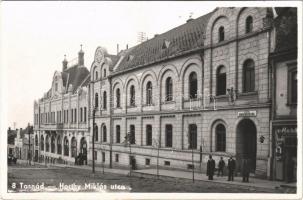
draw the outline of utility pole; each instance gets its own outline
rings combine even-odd
[[[93,131],[92,138],[92,172],[94,175],[95,171],[95,152],[94,154],[95,150],[95,145],[94,147],[95,139],[95,115],[96,109],[94,106],[93,111],[93,126],[92,133]]]

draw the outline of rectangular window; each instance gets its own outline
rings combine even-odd
[[[187,164],[187,169],[193,169],[195,167],[191,164]]]
[[[116,143],[120,143],[120,125],[116,125]]]
[[[66,113],[67,119],[66,121],[68,124],[69,120],[69,113],[67,109]]]
[[[84,122],[86,122],[87,110],[86,106],[85,108],[84,106]]]
[[[94,151],[94,160],[97,160],[97,151]]]
[[[104,163],[106,159],[105,156],[105,152],[102,152],[102,162]]]
[[[147,146],[151,146],[152,144],[152,126],[150,125],[146,125],[146,144]]]
[[[134,125],[130,125],[130,140],[129,138],[130,144],[135,144],[136,140],[135,139],[135,126]]]
[[[150,159],[146,158],[145,161],[145,165],[148,165],[149,167],[150,163]]]
[[[84,121],[83,120],[83,108],[81,106],[80,111],[80,122]]]
[[[115,154],[115,162],[119,162],[119,154]]]
[[[188,140],[189,138],[188,144],[189,142],[189,149],[197,149],[197,125],[195,124],[190,124],[189,127],[189,136]]]
[[[172,147],[173,133],[173,128],[171,124],[167,124],[165,127],[165,146],[168,147]]]
[[[74,120],[74,111],[75,110],[71,109],[71,122],[75,121]]]
[[[170,166],[170,161],[164,161],[164,165],[166,166]]]
[[[297,81],[297,68],[290,70],[288,74],[288,86],[289,84],[288,89],[288,100],[289,104],[297,104],[297,100],[298,96],[297,95],[298,91],[296,90],[298,90]]]

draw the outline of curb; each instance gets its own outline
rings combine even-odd
[[[227,184],[241,186],[260,188],[265,189],[263,188],[270,189],[277,189],[277,186],[264,186],[254,185],[248,184],[250,185],[243,184],[236,182],[226,182],[215,180],[207,180],[195,179],[195,181],[204,182],[210,182],[223,184]],[[151,174],[139,172],[132,172],[132,175],[137,177],[144,178],[157,178],[157,175],[155,174]],[[184,179],[191,180],[190,178],[180,177],[175,177],[163,175],[159,175],[159,179],[165,179],[169,178],[172,179]]]

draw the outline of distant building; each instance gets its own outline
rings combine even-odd
[[[30,158],[31,162],[35,158],[32,156],[34,151],[34,137],[32,131],[32,126],[29,126],[24,129],[20,128],[17,132],[17,136],[15,139],[15,157],[22,160],[29,160]],[[29,130],[30,132],[30,137],[31,139],[29,144]],[[30,152],[29,150],[30,148]]]
[[[35,133],[34,157],[41,162],[53,162],[74,163],[76,157],[80,152],[84,155],[84,159],[87,160],[87,156],[89,141],[89,126],[88,113],[89,103],[88,84],[90,80],[89,72],[84,65],[84,53],[82,47],[78,54],[78,58],[74,59],[70,64],[65,58],[62,63],[62,71],[56,71],[53,76],[51,87],[43,97],[34,103],[34,135]]]
[[[7,144],[7,153],[10,155],[15,155],[15,137],[16,139],[18,129],[14,130],[13,130],[9,127],[7,131],[7,139],[8,137]]]

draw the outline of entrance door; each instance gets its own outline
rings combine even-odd
[[[257,141],[256,137],[257,133],[255,125],[250,119],[244,119],[238,124],[237,129],[237,137],[236,142],[237,140],[236,148],[237,166],[238,170],[241,170],[242,159],[245,158],[250,160],[250,164],[251,164],[250,168],[253,173],[255,172],[256,168],[256,153]]]

